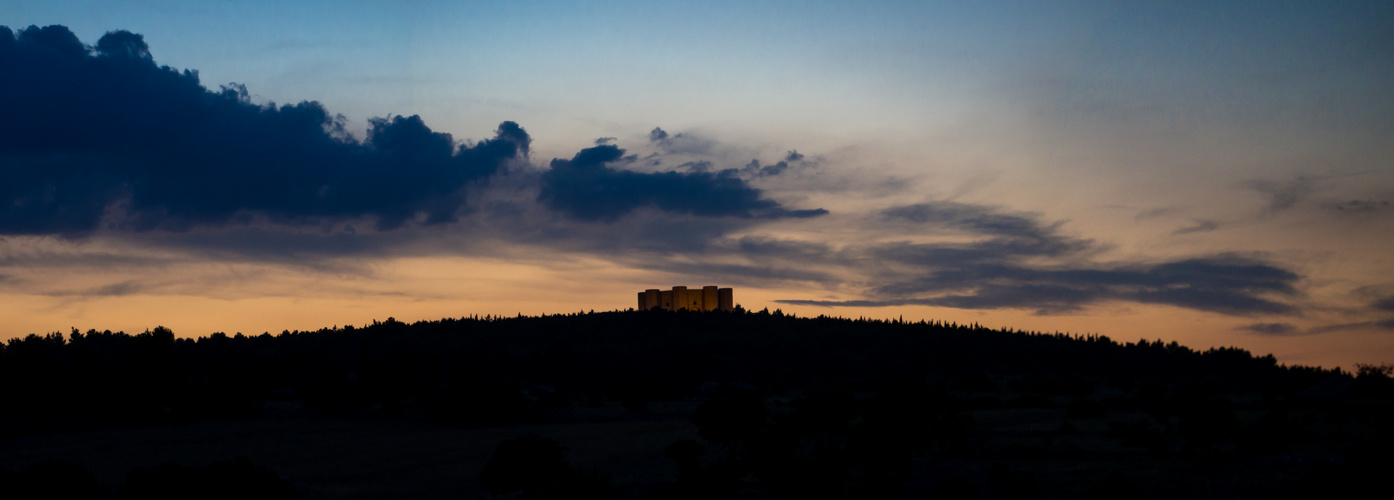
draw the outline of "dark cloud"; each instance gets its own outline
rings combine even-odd
[[[610,168],[608,164],[624,159],[624,150],[612,145],[602,145],[583,150],[569,160],[553,159],[549,170],[542,175],[539,199],[545,206],[578,219],[594,221],[613,221],[641,207],[654,207],[667,212],[712,217],[766,218],[813,217],[825,214],[826,210],[790,210],[771,200],[763,198],[760,190],[751,187],[729,170],[718,173],[702,172],[679,173],[675,172],[643,173]]]
[[[493,175],[510,159],[526,156],[531,138],[513,122],[501,123],[493,139],[461,145],[448,134],[433,132],[417,116],[373,119],[365,141],[355,141],[344,128],[344,121],[313,101],[281,106],[252,104],[245,88],[234,84],[213,92],[201,85],[196,72],[155,65],[142,36],[123,31],[110,32],[89,48],[62,25],[13,31],[0,27],[0,110],[6,118],[0,127],[0,234],[85,234],[101,227],[104,220],[136,231],[158,229],[179,231],[240,222],[249,213],[262,214],[279,224],[307,224],[329,218],[372,217],[379,229],[393,229],[413,220],[431,224],[453,221],[465,205],[462,187]]]
[[[1387,201],[1363,200],[1351,200],[1351,201],[1334,205],[1334,208],[1339,211],[1357,213],[1364,213],[1373,212],[1381,210],[1388,210],[1391,204]]]
[[[1141,211],[1134,216],[1134,220],[1140,221],[1158,218],[1166,215],[1175,212],[1175,209],[1169,208],[1154,208]]]
[[[249,225],[210,231],[198,230],[181,233],[161,232],[141,235],[138,243],[163,248],[175,248],[186,254],[220,262],[252,262],[273,263],[300,268],[338,272],[349,272],[357,264],[353,262],[340,262],[339,258],[364,258],[439,253],[443,249],[428,246],[433,242],[440,244],[452,243],[463,245],[454,238],[442,238],[438,230],[427,234],[414,228],[403,228],[389,232],[340,230],[328,233],[314,230],[295,230]]]
[[[726,264],[714,263],[672,262],[657,268],[660,270],[707,277],[720,276],[724,282],[736,285],[769,285],[773,283],[810,283],[825,282],[836,279],[832,274],[798,265],[790,266],[773,267],[766,265]]]
[[[693,172],[709,172],[713,170],[713,164],[709,161],[691,161],[678,165],[677,169]]]
[[[1394,296],[1386,297],[1375,301],[1372,305],[1373,308],[1380,311],[1390,312],[1394,312]]]
[[[993,249],[980,254],[968,249],[954,249],[959,253],[920,252],[912,261],[920,267],[919,277],[873,288],[873,295],[880,297],[913,296],[916,303],[970,309],[1021,308],[1047,313],[1074,311],[1094,303],[1112,300],[1168,305],[1234,315],[1267,314],[1292,314],[1297,310],[1291,305],[1266,298],[1270,295],[1290,296],[1296,294],[1295,285],[1300,277],[1289,271],[1264,263],[1231,256],[1191,259],[1148,266],[1107,268],[1040,269],[1009,263],[1012,254]],[[903,299],[882,299],[893,305]],[[942,261],[933,259],[939,255],[947,255]],[[835,302],[815,305],[842,305]]]
[[[744,236],[736,239],[720,238],[705,245],[700,259],[666,263],[654,269],[673,270],[699,276],[721,277],[722,281],[739,285],[756,286],[797,284],[801,286],[833,285],[841,281],[838,272],[853,264],[846,256],[823,243],[780,239],[764,236]]]
[[[815,172],[820,165],[818,160],[809,160],[807,156],[795,150],[787,150],[775,164],[764,165],[758,157],[738,167],[728,162],[734,158],[747,157],[748,151],[688,132],[671,134],[659,127],[649,132],[649,143],[658,147],[658,151],[643,157],[646,166],[655,167],[667,163],[669,156],[673,156],[678,170],[691,169],[718,171],[729,170],[731,175],[750,181],[793,173],[809,174]],[[846,191],[850,188],[849,184],[862,184],[868,180],[857,175],[855,179],[845,179],[827,180],[832,186],[821,186],[829,191]],[[800,186],[805,190],[814,186]],[[714,166],[719,164],[726,168]]]
[[[55,297],[117,297],[133,295],[143,293],[146,289],[144,285],[131,281],[125,281],[102,286],[77,290],[63,290],[39,293],[41,295]]]
[[[681,133],[671,134],[656,126],[649,134],[649,141],[660,148],[667,154],[706,154],[711,152],[716,145],[715,141],[689,133]]]
[[[1179,229],[1172,232],[1172,235],[1181,235],[1202,232],[1214,231],[1220,227],[1216,222],[1208,220],[1196,220],[1195,225]]]
[[[1188,260],[1135,269],[1088,269],[1042,270],[1016,266],[972,264],[963,267],[931,271],[919,278],[873,289],[873,299],[846,301],[785,300],[779,302],[802,305],[879,307],[912,304],[971,309],[1033,309],[1042,314],[1070,312],[1095,303],[1117,301],[1167,305],[1231,315],[1292,314],[1297,311],[1293,305],[1269,299],[1267,295],[1292,295],[1298,275],[1267,264],[1236,262],[1230,258]]]
[[[762,166],[758,159],[753,159],[738,171],[739,175],[754,178],[778,176],[786,172],[790,166],[788,162],[784,161],[777,162],[776,164]]]
[[[975,309],[1024,308],[1050,314],[1108,301],[1160,304],[1238,315],[1295,313],[1283,298],[1296,295],[1297,274],[1262,260],[1222,255],[1155,263],[1094,263],[1100,245],[1062,233],[1063,222],[1045,223],[1035,214],[943,200],[889,208],[866,220],[869,229],[955,238],[941,242],[860,243],[838,248],[820,243],[728,234],[769,219],[817,217],[826,210],[792,210],[750,184],[823,183],[836,192],[856,176],[816,179],[816,162],[791,149],[777,163],[719,170],[712,164],[750,155],[726,151],[700,135],[651,130],[649,157],[628,156],[606,136],[568,159],[552,159],[549,170],[508,167],[529,158],[531,137],[514,122],[502,122],[491,139],[469,143],[432,130],[418,116],[375,118],[362,141],[345,131],[345,120],[312,101],[285,106],[252,104],[247,89],[235,83],[210,91],[194,73],[156,65],[142,36],[118,30],[87,47],[63,26],[56,27],[0,32],[0,165],[0,234],[81,235],[95,233],[138,250],[175,248],[180,258],[273,262],[338,271],[339,262],[366,257],[512,251],[529,244],[553,252],[589,252],[638,267],[746,283],[797,282],[834,288],[854,285],[867,291],[861,301],[783,301],[824,306],[931,305]],[[1270,211],[1291,207],[1312,191],[1310,179],[1287,183],[1254,183],[1252,187],[1270,197]],[[96,296],[142,293],[142,285],[126,282],[64,294]],[[639,172],[666,159],[672,154],[678,171]],[[135,253],[129,259],[160,262],[162,252]],[[123,258],[93,253],[92,262]],[[1178,233],[1206,230],[1203,222]]]
[[[273,253],[319,252],[322,245],[369,251],[380,244],[352,229],[384,230],[456,222],[468,209],[466,192],[501,172],[511,160],[527,158],[532,138],[514,122],[503,122],[490,140],[463,143],[429,128],[418,116],[374,118],[364,140],[356,140],[344,128],[345,120],[312,101],[282,106],[253,104],[245,87],[233,84],[209,91],[195,73],[156,65],[142,36],[124,31],[110,32],[93,46],[86,46],[64,27],[0,31],[0,107],[9,119],[0,124],[0,170],[7,182],[0,186],[0,234],[87,234],[99,229],[174,233],[252,225],[281,227],[279,238],[256,227],[254,241]],[[819,216],[826,210],[788,210],[739,178],[734,170],[714,173],[709,161],[684,163],[685,172],[640,173],[615,168],[630,161],[605,137],[570,160],[556,160],[535,181],[542,205],[582,220],[611,221],[646,206],[674,215],[759,219]],[[654,128],[649,137],[667,151],[704,151],[711,141]],[[146,235],[176,246],[239,245],[205,230],[183,239]],[[317,234],[293,229],[346,223],[345,232]]]
[[[1316,181],[1310,177],[1300,176],[1288,181],[1256,180],[1250,181],[1247,185],[1265,196],[1268,200],[1267,211],[1271,213],[1286,210],[1291,208],[1314,192]]]
[[[1321,334],[1342,331],[1371,329],[1394,330],[1394,319],[1388,319],[1386,320],[1357,322],[1320,326],[1309,329],[1306,333],[1313,334]]]
[[[865,259],[885,269],[868,289],[868,298],[848,301],[786,300],[780,302],[805,305],[874,307],[918,304],[969,309],[1029,308],[1043,314],[1073,311],[1092,304],[1109,301],[1161,304],[1233,315],[1294,314],[1297,308],[1274,298],[1295,296],[1299,275],[1264,261],[1232,255],[1221,255],[1153,264],[1129,263],[1102,265],[1089,263],[1087,257],[1100,249],[1091,241],[1061,235],[1061,223],[1044,224],[1033,214],[1004,212],[990,207],[942,201],[888,208],[880,215],[890,222],[911,223],[924,230],[937,228],[981,237],[969,242],[919,243],[902,242],[873,245],[860,250]]]
[[[835,253],[828,245],[816,242],[782,240],[763,236],[745,236],[736,241],[735,249],[740,254],[750,258],[779,257],[812,264],[824,263]]]
[[[886,218],[892,220],[901,220],[921,224],[939,224],[973,233],[1044,241],[1059,238],[1057,231],[1061,224],[1042,225],[1035,214],[1023,213],[1004,213],[991,207],[944,201],[934,201],[925,203],[888,208],[880,213]]]
[[[1244,325],[1238,328],[1240,330],[1262,335],[1273,336],[1282,336],[1291,335],[1299,333],[1298,329],[1294,325],[1286,323],[1255,323]]]

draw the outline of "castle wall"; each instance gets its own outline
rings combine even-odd
[[[649,289],[644,292],[645,298],[641,310],[649,310],[655,307],[660,307],[662,302],[660,289]]]
[[[704,286],[702,290],[702,306],[700,310],[705,311],[712,311],[718,309],[718,286]]]
[[[688,297],[689,293],[686,286],[674,286],[672,290],[673,297],[672,301],[672,305],[669,309],[674,311],[687,308],[689,299]]]
[[[696,290],[689,290],[687,294],[687,300],[684,307],[690,311],[703,311],[703,295],[702,291]]]
[[[694,311],[734,311],[733,289],[714,286],[704,286],[700,289],[689,289],[685,286],[675,286],[670,290],[648,289],[637,294],[637,303],[640,310],[648,310],[656,307],[670,311],[685,310]]]

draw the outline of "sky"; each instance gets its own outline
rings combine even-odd
[[[1236,346],[1289,363],[1331,367],[1394,361],[1394,52],[1394,4],[1378,1],[1322,2],[622,2],[269,2],[43,1],[8,5],[0,20],[0,214],[0,338],[90,328],[136,332],[163,325],[182,336],[308,329],[383,321],[634,308],[638,290],[676,286],[731,285],[741,306],[807,315],[926,319],[1028,330],[1178,341],[1195,348]]]

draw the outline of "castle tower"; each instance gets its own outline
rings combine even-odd
[[[717,308],[722,311],[734,311],[733,288],[721,288],[717,290],[717,301],[718,305]]]
[[[684,305],[685,308],[690,311],[699,312],[704,310],[703,303],[703,291],[694,289],[687,292],[687,300]]]
[[[702,290],[702,306],[700,310],[705,311],[713,311],[719,309],[718,286],[704,286]]]
[[[670,309],[674,311],[686,308],[688,305],[688,297],[689,293],[686,286],[674,286],[672,290],[672,305]]]

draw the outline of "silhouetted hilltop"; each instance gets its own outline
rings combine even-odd
[[[522,409],[540,398],[537,386],[563,406],[598,400],[647,401],[698,396],[703,384],[741,382],[770,395],[791,395],[817,384],[866,384],[892,377],[919,377],[951,387],[1003,382],[1019,388],[1023,396],[1076,394],[1098,385],[1120,387],[1201,385],[1214,392],[1292,395],[1332,378],[1349,378],[1341,371],[1278,365],[1272,356],[1256,357],[1237,347],[1196,351],[1172,342],[1119,343],[1106,337],[986,329],[977,325],[832,318],[797,318],[779,313],[706,313],[633,311],[518,317],[459,318],[407,324],[390,319],[367,326],[251,336],[216,333],[196,339],[178,339],[164,327],[134,335],[95,330],[12,339],[0,351],[0,377],[10,382],[4,432],[17,433],[156,420],[256,415],[267,401],[302,400],[308,409],[326,412],[414,408],[484,426],[539,416]],[[469,410],[467,402],[481,398],[500,408]]]
[[[995,330],[975,325],[795,316],[767,312],[694,312],[653,310],[521,317],[473,317],[406,324],[392,319],[363,327],[180,339],[164,327],[138,334],[87,331],[12,339],[0,349],[0,377],[7,381],[0,430],[8,439],[94,428],[155,426],[214,419],[393,418],[454,428],[682,419],[694,425],[702,440],[678,440],[663,452],[674,462],[676,482],[611,489],[604,475],[585,475],[557,463],[557,445],[538,436],[511,443],[484,487],[499,495],[514,491],[540,498],[583,486],[592,495],[647,498],[780,497],[839,491],[848,497],[953,496],[972,498],[1052,498],[1152,494],[1215,497],[1295,490],[1335,479],[1354,485],[1384,463],[1372,449],[1388,442],[1394,396],[1389,367],[1363,367],[1358,374],[1278,363],[1235,347],[1197,351],[1173,342],[1121,343],[1102,336]],[[556,474],[540,483],[528,483],[528,450],[535,450]],[[1187,469],[1195,460],[1224,462],[1200,473]],[[1222,487],[1206,482],[1226,475],[1247,478]],[[1263,475],[1279,470],[1281,481]]]

